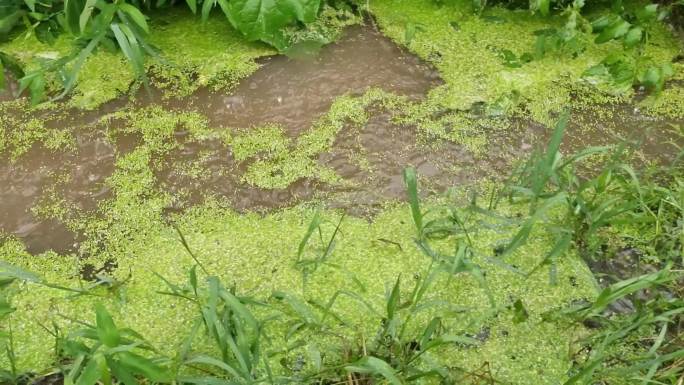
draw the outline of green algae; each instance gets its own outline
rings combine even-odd
[[[9,159],[14,161],[26,153],[36,144],[40,144],[44,148],[51,151],[68,151],[75,148],[75,141],[72,130],[65,128],[50,127],[50,123],[58,120],[63,116],[57,112],[52,113],[48,108],[48,114],[37,112],[37,116],[28,113],[29,108],[23,100],[0,102],[0,154],[7,154]]]
[[[204,115],[193,111],[169,111],[158,105],[152,105],[147,107],[138,109],[123,109],[104,116],[100,119],[100,124],[104,126],[109,136],[113,138],[122,134],[137,134],[142,140],[145,148],[155,153],[164,153],[178,146],[175,135],[179,132],[186,132],[191,139],[198,140],[210,138],[215,132],[208,127],[207,119]]]
[[[328,112],[320,118],[306,131],[293,140],[285,137],[281,128],[270,126],[256,129],[245,135],[233,137],[231,144],[237,160],[241,160],[259,154],[258,158],[247,166],[247,170],[243,177],[246,182],[257,187],[272,189],[285,188],[297,180],[303,178],[314,178],[326,183],[336,184],[341,182],[340,177],[332,170],[318,163],[319,156],[331,150],[337,136],[342,129],[359,130],[367,123],[369,116],[368,110],[373,107],[395,110],[406,103],[405,99],[378,89],[371,89],[359,97],[344,95],[334,100]]]
[[[385,34],[436,66],[445,82],[443,86],[430,91],[426,107],[431,110],[468,110],[476,103],[494,104],[512,92],[519,94],[521,105],[533,120],[548,124],[552,122],[552,116],[575,102],[576,98],[612,98],[597,89],[587,89],[589,95],[578,95],[573,92],[577,85],[584,83],[584,74],[587,69],[600,62],[610,53],[624,50],[615,42],[604,44],[592,44],[590,35],[581,35],[584,51],[575,57],[560,52],[547,55],[516,68],[507,67],[501,53],[507,50],[519,55],[532,50],[536,37],[533,31],[562,26],[562,17],[543,18],[524,12],[507,10],[495,7],[488,9],[486,17],[480,17],[472,12],[470,3],[459,1],[446,4],[430,1],[393,1],[377,0],[370,2],[369,8]],[[665,26],[658,25],[653,28],[651,39],[644,50],[644,59],[640,60],[638,70],[654,63],[668,63],[681,52],[681,46]],[[405,40],[408,25],[420,25],[421,29],[409,41]],[[493,24],[490,17],[495,17],[503,22]],[[454,23],[458,25],[458,30],[453,27]]]
[[[281,157],[285,155],[291,142],[285,135],[282,127],[277,125],[269,125],[261,127],[253,128],[247,130],[243,133],[236,136],[229,140],[232,149],[232,153],[237,161],[242,161],[260,154],[266,158]]]
[[[203,23],[194,15],[187,10],[172,9],[156,13],[152,17],[150,42],[160,49],[162,61],[154,63],[150,68],[155,86],[168,91],[168,95],[182,96],[187,95],[201,87],[209,87],[215,90],[232,88],[242,79],[256,71],[259,67],[255,60],[259,57],[276,54],[274,50],[264,44],[245,41],[239,32],[232,28],[224,16],[216,14]]]
[[[301,272],[296,266],[297,247],[311,215],[310,209],[297,207],[262,216],[254,214],[240,215],[217,203],[208,203],[174,219],[190,246],[208,271],[221,277],[227,285],[235,285],[237,291],[258,298],[267,298],[274,291],[288,291],[313,301],[325,301],[339,289],[361,290],[349,280],[351,273],[364,289],[363,296],[375,307],[381,308],[387,288],[399,274],[409,277],[424,271],[429,261],[412,243],[413,226],[408,208],[404,206],[389,207],[370,223],[362,219],[346,218],[330,263],[308,276],[305,286]],[[565,342],[582,331],[569,330],[541,320],[542,313],[581,298],[593,298],[595,292],[591,274],[576,256],[568,255],[559,265],[559,286],[550,286],[545,271],[527,279],[495,265],[486,264],[487,281],[497,303],[503,306],[494,317],[486,296],[475,280],[466,275],[451,280],[444,274],[429,295],[431,301],[445,300],[468,311],[454,315],[445,315],[446,324],[456,333],[480,329],[483,321],[495,332],[477,349],[447,349],[434,356],[441,361],[475,371],[485,361],[490,362],[495,378],[513,383],[524,383],[532,374],[544,383],[557,383],[564,378],[571,363]],[[155,292],[165,289],[155,272],[174,282],[183,282],[192,259],[180,246],[175,231],[161,220],[145,220],[151,213],[146,205],[126,207],[125,218],[117,218],[134,231],[108,245],[106,255],[118,264],[112,278],[126,282],[114,295],[103,288],[95,292],[99,297],[83,297],[68,299],[65,293],[30,284],[20,288],[12,299],[18,310],[12,317],[21,368],[41,368],[51,365],[51,351],[45,345],[46,331],[36,326],[54,321],[67,329],[75,327],[57,314],[81,320],[89,320],[91,304],[98,300],[107,302],[117,321],[140,332],[163,352],[170,355],[181,342],[191,323],[192,306]],[[6,241],[2,247],[3,259],[42,275],[47,281],[77,287],[81,262],[75,257],[45,254],[40,261],[24,252],[16,241]],[[339,333],[372,337],[382,321],[352,300],[343,299],[333,309],[352,324],[352,328],[330,325]],[[542,230],[509,261],[527,270],[540,261],[552,241]],[[478,253],[490,254],[496,245],[513,233],[484,229],[477,232],[474,246]],[[511,325],[511,313],[504,309],[511,296],[524,299],[531,320],[521,325]],[[324,212],[324,233],[329,234],[340,213]],[[326,245],[312,243],[305,250],[304,258],[314,257]],[[306,334],[307,338],[323,347],[327,340],[320,336]],[[399,248],[376,239],[389,239],[403,246]],[[575,277],[579,286],[571,286],[569,277]]]

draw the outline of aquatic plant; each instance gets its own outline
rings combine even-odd
[[[116,383],[131,385],[139,384],[141,379],[157,383],[170,382],[171,378],[166,368],[160,364],[167,360],[161,357],[155,358],[148,358],[136,352],[143,351],[154,352],[153,348],[145,342],[141,335],[130,329],[117,327],[111,316],[102,304],[95,305],[96,325],[84,324],[82,329],[75,330],[64,337],[56,333],[57,345],[60,359],[67,364],[61,366],[65,385],[92,385],[98,383],[109,385]],[[88,342],[93,342],[89,347]]]

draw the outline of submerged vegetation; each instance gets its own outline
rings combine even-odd
[[[322,384],[683,384],[684,371],[684,171],[681,146],[684,111],[682,46],[675,33],[680,3],[638,1],[330,0],[114,0],[0,0],[0,85],[26,97],[0,101],[0,184],[0,198],[30,200],[30,216],[61,225],[74,238],[64,250],[32,250],[22,231],[0,229],[0,384]],[[230,116],[245,98],[235,87],[252,88],[249,77],[263,65],[260,59],[280,53],[307,61],[342,35],[344,27],[365,23],[431,65],[440,77],[422,98],[393,92],[383,84],[336,96],[305,125],[266,121],[239,127],[209,111],[217,106]],[[361,195],[382,187],[402,194],[379,200]],[[658,132],[640,132],[645,121],[658,122]],[[199,94],[206,92],[221,103],[205,105]],[[271,103],[299,96],[283,91]],[[377,164],[383,162],[394,170],[385,176]],[[523,149],[505,154],[508,141]],[[442,176],[452,188],[430,183]],[[409,79],[421,70],[406,66]],[[269,83],[289,74],[276,71]],[[657,149],[645,149],[650,138]]]

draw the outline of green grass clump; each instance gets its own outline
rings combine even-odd
[[[423,274],[430,260],[411,242],[414,232],[409,212],[402,206],[391,208],[380,215],[370,224],[362,219],[348,218],[343,222],[329,261],[305,279],[296,264],[298,248],[311,212],[301,208],[289,209],[262,217],[254,214],[239,215],[216,204],[208,204],[176,219],[190,247],[206,269],[240,292],[263,299],[278,291],[293,292],[308,301],[325,303],[338,289],[357,292],[376,308],[381,308],[388,285],[393,285],[400,273],[408,283],[415,274]],[[50,366],[51,352],[44,342],[48,336],[37,324],[56,322],[65,329],[71,329],[70,322],[54,315],[61,314],[78,319],[88,319],[91,315],[83,313],[96,299],[107,301],[117,323],[129,326],[141,333],[155,346],[170,354],[182,341],[192,324],[192,308],[173,298],[154,293],[165,289],[157,274],[172,282],[182,282],[194,260],[179,245],[176,231],[161,221],[147,219],[159,215],[150,210],[154,205],[153,201],[125,208],[125,217],[117,217],[130,232],[108,242],[104,256],[115,260],[118,266],[111,278],[125,283],[110,295],[106,287],[95,291],[100,297],[82,297],[71,299],[59,291],[32,285],[13,297],[18,311],[13,315],[20,367],[33,368]],[[478,282],[465,276],[449,280],[448,275],[441,275],[428,295],[432,301],[447,301],[456,307],[443,315],[444,326],[450,330],[476,334],[485,323],[493,331],[509,330],[512,314],[505,310],[511,295],[524,299],[531,321],[522,326],[526,332],[541,336],[532,343],[523,332],[516,334],[493,333],[481,347],[469,349],[450,348],[439,354],[440,359],[474,371],[486,360],[493,363],[494,376],[518,382],[542,368],[550,383],[563,376],[569,365],[562,352],[567,348],[561,343],[575,332],[539,322],[542,313],[578,298],[593,298],[594,292],[591,275],[579,260],[567,257],[558,268],[564,283],[553,288],[543,272],[527,279],[502,268],[487,265],[487,283],[496,303],[505,307],[494,317],[487,296]],[[69,286],[78,286],[79,258],[47,255],[40,262],[10,242],[3,247],[3,259],[44,276],[46,280]],[[352,298],[340,298],[332,309],[358,334],[371,340],[383,317],[371,315]],[[541,231],[510,261],[524,268],[531,268],[549,240]],[[491,254],[494,247],[509,235],[495,230],[483,230],[472,247],[481,255]],[[324,211],[322,229],[328,239],[339,214]],[[327,245],[311,239],[303,252],[303,258],[310,259]],[[300,336],[322,348],[332,341],[311,331]],[[327,327],[339,334],[347,330],[330,319]],[[569,284],[569,276],[576,277],[580,284],[576,287]],[[390,239],[402,247],[383,242],[377,239]],[[439,248],[446,253],[451,247],[446,243]],[[296,350],[284,356],[292,358],[297,356]],[[484,266],[487,261],[477,258],[476,262]],[[284,370],[275,363],[273,371]]]

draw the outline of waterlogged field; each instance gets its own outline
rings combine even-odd
[[[69,98],[32,106],[25,94],[15,98],[16,81],[0,94],[0,283],[1,383],[109,383],[107,369],[121,383],[167,383],[476,384],[649,383],[653,378],[681,385],[684,356],[682,345],[682,262],[684,195],[679,158],[684,110],[682,42],[665,23],[652,26],[640,66],[669,62],[674,73],[656,95],[639,89],[616,93],[609,84],[585,75],[612,51],[623,49],[616,40],[599,46],[586,37],[581,55],[551,54],[527,63],[521,58],[535,43],[535,31],[565,23],[561,17],[541,18],[526,11],[494,7],[475,14],[469,4],[417,0],[369,1],[366,15],[326,7],[311,29],[335,42],[321,47],[304,47],[285,56],[265,44],[248,41],[218,14],[199,24],[191,13],[178,8],[150,17],[150,39],[164,54],[145,63],[151,86],[143,88],[121,53],[98,51],[86,60]],[[40,67],[41,58],[63,54],[70,45],[63,35],[51,46],[20,34],[0,46],[27,66]]]

